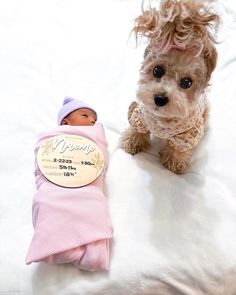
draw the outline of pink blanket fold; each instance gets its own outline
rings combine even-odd
[[[37,191],[34,197],[32,211],[33,223],[35,231],[31,243],[26,259],[26,265],[34,262],[45,261],[49,263],[73,263],[76,267],[90,271],[109,270],[109,242],[112,236],[112,227],[109,216],[107,200],[104,195],[103,190],[103,186],[105,169],[99,177],[93,182],[86,186],[77,188],[68,188],[57,186],[46,179],[41,173],[36,162],[36,168],[35,172]],[[70,134],[83,136],[95,142],[100,148],[104,154],[105,162],[107,164],[107,144],[104,133],[103,127],[98,123],[93,126],[60,126],[51,132],[44,133],[40,135],[36,145],[35,154],[44,140],[62,134]]]

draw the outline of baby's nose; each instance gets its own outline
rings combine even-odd
[[[157,94],[155,95],[154,96],[154,100],[156,105],[161,107],[167,104],[169,100],[169,98],[162,94]]]

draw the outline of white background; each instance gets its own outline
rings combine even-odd
[[[235,131],[236,85],[235,75],[236,65],[236,6],[235,1],[220,1],[216,7],[223,19],[217,47],[219,54],[218,66],[213,76],[209,99],[211,107],[210,125],[206,136],[194,154],[191,170],[186,175],[176,176],[161,166],[158,157],[158,144],[148,151],[132,157],[119,148],[120,133],[128,126],[127,111],[129,103],[134,99],[145,43],[135,49],[135,41],[129,38],[134,18],[141,12],[141,1],[115,0],[86,1],[76,0],[20,0],[1,1],[0,7],[0,188],[0,293],[5,295],[52,294],[61,295],[126,294],[195,294],[233,294],[231,280],[234,276],[236,265],[236,170],[236,135]],[[106,194],[109,200],[112,221],[115,229],[111,257],[111,271],[107,274],[90,274],[76,270],[73,266],[49,266],[45,264],[26,266],[24,260],[33,232],[31,221],[31,205],[34,192],[34,145],[38,133],[55,127],[57,114],[66,95],[84,100],[95,107],[105,128],[109,145],[110,161],[106,182]],[[210,288],[218,284],[217,291]]]

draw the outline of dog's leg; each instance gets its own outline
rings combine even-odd
[[[207,106],[203,114],[203,118],[204,122],[203,125],[204,123],[204,131],[206,131],[208,126],[209,114],[209,107]]]
[[[150,134],[149,132],[145,133],[140,133],[136,131],[131,127],[128,128],[128,129],[124,131],[121,137],[122,148],[127,152],[133,155],[141,151],[148,149],[150,145]]]
[[[177,174],[182,174],[186,172],[189,167],[192,152],[189,150],[182,152],[176,149],[172,146],[170,145],[168,141],[167,142],[165,146],[161,151],[160,154],[160,159],[162,164],[168,169]]]

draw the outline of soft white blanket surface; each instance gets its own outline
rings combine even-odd
[[[217,68],[213,75],[209,97],[211,111],[208,132],[194,154],[190,171],[186,175],[178,176],[160,166],[158,155],[160,144],[155,140],[150,150],[131,156],[120,148],[120,136],[123,130],[128,127],[127,114],[128,105],[134,99],[145,43],[135,48],[134,38],[129,38],[134,18],[141,13],[141,0],[92,0],[88,1],[68,0],[43,0],[39,1],[25,0],[0,1],[0,188],[0,295],[142,295],[176,295],[180,294],[193,295],[236,295],[236,114],[236,2],[232,0],[222,0],[215,4],[222,17],[217,48],[219,55]],[[31,217],[32,198],[35,192],[34,175],[34,145],[39,132],[50,130],[56,126],[57,113],[66,95],[81,99],[94,106],[104,126],[109,146],[110,161],[107,173],[105,193],[108,198],[111,217],[114,228],[110,273],[92,273],[79,271],[72,265],[50,265],[43,263],[25,266],[25,258],[33,232]]]

